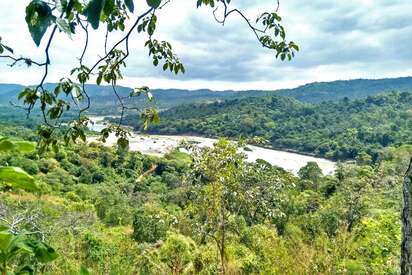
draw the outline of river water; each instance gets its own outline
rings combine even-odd
[[[241,150],[247,157],[247,161],[254,161],[258,159],[262,159],[272,164],[280,167],[291,172],[296,175],[300,168],[304,166],[309,162],[316,162],[322,170],[324,175],[329,175],[334,173],[337,164],[328,160],[295,153],[288,152],[247,145],[248,150]],[[129,147],[131,151],[138,151],[144,154],[161,156],[177,147],[184,141],[195,143],[200,147],[211,147],[217,140],[215,139],[192,136],[177,136],[155,135],[147,135],[134,133],[129,139],[130,143]],[[88,126],[91,130],[100,131],[105,127],[103,123],[103,117],[89,117],[94,123]],[[107,139],[105,145],[110,146],[116,144],[116,137],[113,135]],[[94,141],[97,139],[91,136],[88,141]]]

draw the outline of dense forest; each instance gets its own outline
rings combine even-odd
[[[325,101],[335,101],[347,97],[352,99],[363,98],[393,91],[404,92],[408,92],[412,91],[412,77],[403,77],[399,78],[373,79],[340,80],[331,82],[319,82],[311,83],[292,89],[278,90],[279,95],[291,97],[305,102],[318,103]]]
[[[21,153],[14,151],[1,152],[0,165],[19,166],[35,178],[36,190],[25,190],[2,184],[0,195],[0,222],[15,232],[35,232],[33,236],[43,240],[57,251],[57,259],[47,264],[37,263],[36,268],[48,274],[73,274],[87,271],[96,274],[216,274],[224,268],[228,274],[332,274],[340,273],[357,274],[398,274],[400,230],[399,214],[401,201],[401,177],[412,150],[411,146],[389,147],[379,153],[379,161],[374,164],[364,160],[339,165],[335,176],[323,176],[315,163],[310,163],[301,169],[298,177],[262,161],[249,163],[239,154],[235,143],[221,140],[212,148],[195,150],[191,156],[174,150],[163,158],[146,156],[118,148],[107,148],[97,144],[68,146],[57,151],[40,154],[36,151]],[[21,139],[36,140],[36,136],[31,129],[21,128],[2,122],[0,135]],[[24,257],[15,256],[7,262],[9,270],[16,270]]]
[[[365,158],[371,161],[376,161],[382,148],[393,145],[410,144],[412,140],[412,95],[406,92],[400,93],[393,93],[353,100],[345,99],[335,102],[325,102],[316,104],[304,103],[291,98],[281,97],[246,98],[208,104],[195,104],[181,106],[162,112],[160,124],[151,126],[148,132],[162,134],[190,134],[210,136],[224,136],[232,138],[242,137],[261,137],[268,140],[268,144],[275,148],[293,150],[337,160]],[[141,121],[135,116],[129,116],[123,121],[129,125],[133,125],[136,129],[141,130]]]

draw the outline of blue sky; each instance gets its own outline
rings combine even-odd
[[[152,66],[146,50],[142,48],[145,37],[134,36],[132,40],[132,51],[125,74],[125,78],[120,84],[135,87],[147,85],[153,88],[183,88],[190,89],[207,88],[219,90],[232,89],[240,90],[249,89],[263,89],[267,90],[297,86],[308,82],[360,78],[376,78],[406,76],[412,75],[412,21],[409,16],[412,11],[412,0],[313,0],[309,1],[297,0],[281,0],[279,12],[288,31],[288,38],[298,43],[301,49],[295,60],[288,62],[280,62],[268,51],[259,46],[253,35],[238,17],[230,17],[224,27],[214,21],[211,10],[206,8],[196,9],[196,0],[172,0],[159,14],[159,25],[155,37],[161,40],[165,39],[171,42],[176,52],[186,66],[187,74],[177,77]],[[41,61],[43,43],[38,50],[31,39],[24,21],[24,10],[29,1],[7,1],[7,9],[0,10],[0,34],[6,42],[16,50],[17,55],[29,55]],[[51,50],[52,64],[49,82],[56,81],[69,73],[71,67],[75,66],[82,47],[83,36],[79,33],[72,41],[60,33]],[[38,82],[42,72],[37,68],[28,69],[23,66],[11,70],[4,62],[0,62],[0,82],[30,84]],[[232,0],[231,6],[241,8],[253,21],[260,12],[275,9],[275,1],[261,0]],[[87,62],[91,64],[104,51],[102,46],[104,31],[92,33],[92,41],[89,49]],[[135,0],[137,12],[145,10],[145,0]],[[119,36],[115,34],[109,42],[113,43]]]

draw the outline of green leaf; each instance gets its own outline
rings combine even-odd
[[[10,245],[11,241],[13,237],[13,235],[5,231],[1,231],[3,232],[0,232],[0,251],[4,251],[8,249]]]
[[[157,16],[155,15],[153,15],[150,20],[149,24],[148,25],[148,33],[150,36],[153,35],[156,28]]]
[[[0,140],[0,152],[10,151],[14,149],[15,147],[14,143],[9,140],[5,138],[1,139]]]
[[[72,34],[70,25],[69,24],[66,20],[59,18],[57,18],[56,21],[57,27],[58,25],[59,30],[67,34],[71,39],[71,34]]]
[[[134,5],[133,0],[125,0],[125,4],[126,6],[129,10],[129,11],[133,13],[134,11]]]
[[[161,3],[161,0],[146,0],[147,3],[150,7],[155,8],[155,9],[159,7]]]
[[[64,12],[68,4],[67,0],[56,0],[56,6],[57,10],[61,13]]]
[[[91,24],[94,29],[97,29],[99,26],[100,17],[103,9],[105,5],[105,0],[91,0],[86,7],[84,12],[87,18],[87,19]]]
[[[115,4],[115,0],[105,0],[105,4],[103,9],[103,13],[107,18],[111,18],[110,17],[115,10],[116,5]],[[108,29],[109,27],[109,31],[112,31],[113,26],[109,24]]]
[[[118,139],[117,142],[118,146],[123,149],[126,149],[129,145],[129,140],[125,138],[122,137]]]
[[[35,257],[41,262],[44,263],[50,262],[56,259],[58,256],[57,252],[51,247],[48,245],[42,242],[38,242],[36,246],[34,248]]]
[[[147,94],[146,94],[149,101],[152,102],[154,98],[153,94],[151,92],[147,92]]]
[[[3,225],[0,224],[0,232],[4,231],[8,231],[9,229],[7,226]]]
[[[10,185],[15,188],[19,188],[24,189],[30,191],[35,191],[39,189],[35,183],[34,178],[27,173],[25,171],[18,167],[12,167],[8,166],[6,167],[0,167],[0,182],[6,183]]]
[[[36,144],[34,142],[22,141],[16,141],[12,143],[14,143],[15,147],[16,150],[22,153],[30,153],[36,150]]]
[[[148,108],[150,109],[146,109],[142,116],[144,122],[143,125],[144,130],[147,130],[149,125],[149,123],[159,124],[160,122],[160,118],[156,109],[152,108]]]
[[[90,275],[90,273],[86,267],[82,265],[81,264],[79,275]]]
[[[16,275],[30,275],[35,274],[35,271],[33,267],[29,265],[25,265],[27,266],[24,266],[20,268],[19,269],[15,274]]]
[[[31,35],[33,40],[37,46],[39,46],[42,38],[50,25],[52,24],[55,18],[52,14],[52,10],[46,2],[38,0],[33,0],[26,8],[26,15],[25,19],[29,29]]]

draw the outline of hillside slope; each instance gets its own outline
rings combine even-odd
[[[376,95],[381,93],[394,91],[405,92],[412,92],[412,77],[404,77],[402,78],[394,78],[370,80],[368,79],[361,79],[327,82],[317,82],[304,85],[294,89],[278,91],[280,95],[292,97],[302,101],[315,103],[325,101],[335,101],[347,97],[351,99],[360,98]]]
[[[208,136],[225,136],[234,138],[241,136],[258,136],[267,139],[274,148],[295,150],[333,159],[351,159],[368,154],[372,159],[376,159],[381,148],[392,145],[407,144],[412,144],[412,94],[408,93],[394,93],[354,100],[343,99],[337,102],[326,102],[318,104],[304,103],[291,98],[281,97],[248,98],[210,104],[195,104],[177,107],[161,113],[161,125],[151,125],[150,133],[167,134],[192,134]],[[127,117],[125,122],[141,131],[141,122],[134,117]]]

